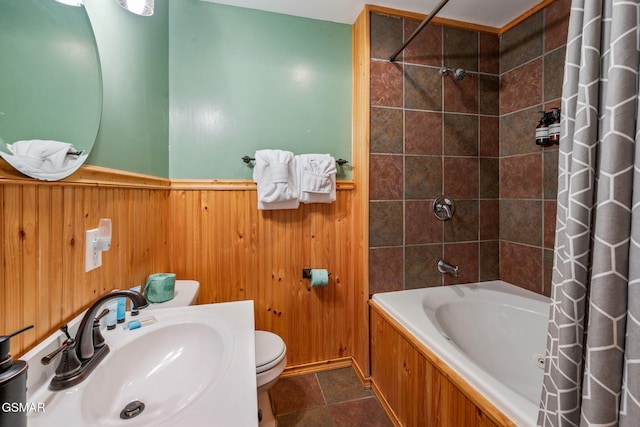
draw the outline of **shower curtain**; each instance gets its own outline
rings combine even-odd
[[[554,267],[544,380],[538,419],[539,426],[640,426],[640,129],[638,125],[639,27],[640,0],[573,0],[570,18],[562,102],[562,125],[559,159],[558,205]]]

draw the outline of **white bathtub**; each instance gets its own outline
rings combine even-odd
[[[457,285],[375,294],[372,299],[437,356],[446,363],[497,408],[519,426],[535,426],[543,375],[543,357],[545,352],[549,298],[500,281],[491,281],[465,285]]]

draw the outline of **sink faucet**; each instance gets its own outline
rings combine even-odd
[[[41,359],[43,364],[48,364],[58,353],[63,352],[63,356],[49,387],[53,390],[62,390],[73,386],[83,381],[109,352],[109,346],[103,343],[94,344],[94,320],[101,306],[109,300],[121,297],[126,297],[132,301],[132,311],[148,307],[148,302],[144,296],[138,292],[130,290],[116,290],[100,297],[88,308],[79,325],[75,339],[68,337],[63,346]]]

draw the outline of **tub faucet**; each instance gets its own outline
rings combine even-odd
[[[459,276],[459,270],[458,266],[455,266],[449,263],[443,259],[442,259],[438,261],[437,267],[439,272],[443,274],[448,273],[452,274],[454,276]]]
[[[62,390],[73,386],[83,381],[109,352],[108,344],[100,343],[96,346],[94,342],[94,320],[101,306],[107,301],[121,297],[126,297],[132,301],[132,311],[148,307],[148,302],[144,296],[138,292],[130,290],[116,290],[100,297],[88,308],[83,317],[77,330],[75,339],[68,338],[61,348],[43,359],[43,364],[48,364],[53,357],[62,350],[75,352],[76,363],[70,364],[74,369],[68,369],[67,359],[63,358],[49,386],[51,390]]]

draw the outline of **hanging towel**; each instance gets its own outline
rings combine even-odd
[[[270,150],[258,150],[255,154],[255,164],[253,174],[253,180],[257,183],[258,191],[258,209],[263,210],[286,209],[296,209],[299,205],[297,186],[296,163],[293,153],[281,150]]]
[[[26,175],[40,180],[51,181],[62,179],[70,175],[78,169],[84,162],[88,155],[78,151],[74,147],[71,143],[57,141],[43,140],[23,140],[5,145],[11,154],[6,153],[0,150],[0,156],[3,158],[15,168]]]
[[[330,203],[336,200],[336,171],[335,160],[330,154],[304,154],[298,156],[297,166],[298,168],[299,192],[299,198],[302,203]]]

